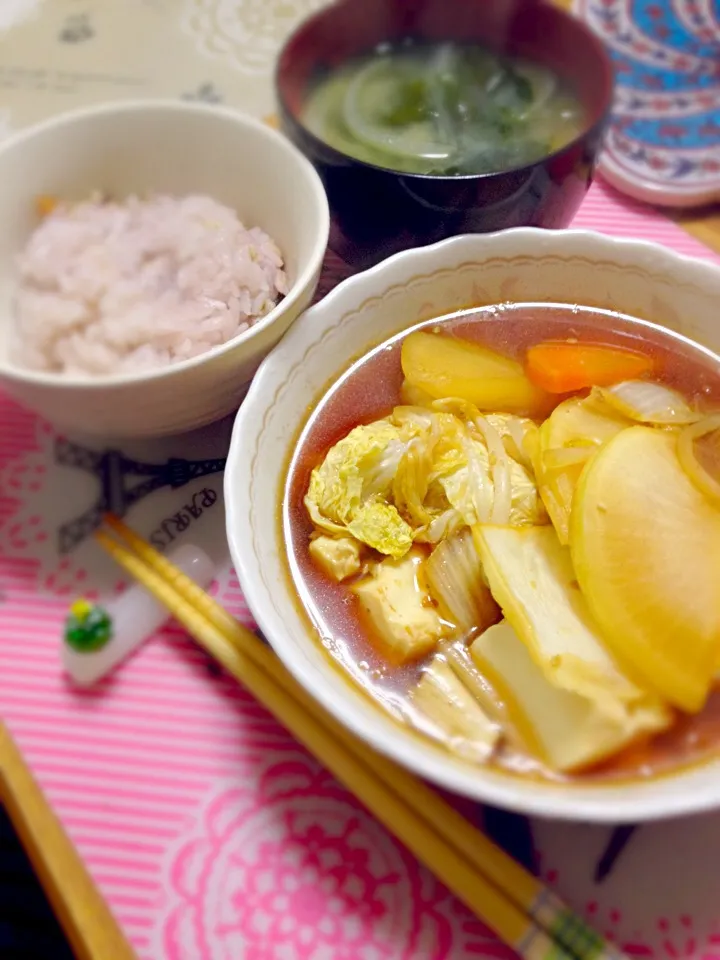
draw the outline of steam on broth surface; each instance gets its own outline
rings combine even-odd
[[[521,59],[499,56],[483,46],[451,42],[418,44],[409,41],[399,44],[383,44],[370,53],[347,64],[317,82],[305,107],[303,121],[316,136],[345,154],[379,166],[410,173],[442,175],[465,175],[498,172],[531,163],[567,145],[583,131],[583,106],[566,84],[548,68]]]
[[[658,773],[709,754],[720,746],[720,596],[715,589],[720,560],[720,380],[710,357],[663,332],[612,314],[559,306],[521,305],[457,315],[428,323],[377,348],[351,368],[317,405],[300,439],[289,473],[284,518],[292,577],[324,648],[337,663],[396,719],[472,763],[492,763],[515,773],[547,777],[614,778]]]

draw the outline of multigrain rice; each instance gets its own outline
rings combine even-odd
[[[15,335],[11,347],[13,360],[22,367],[71,375],[94,376],[138,372],[192,358],[239,335],[268,313],[288,290],[281,253],[272,239],[258,227],[246,228],[232,209],[202,194],[182,197],[159,195],[143,199],[133,196],[122,202],[104,202],[100,197],[76,204],[59,203],[39,224],[19,258]]]

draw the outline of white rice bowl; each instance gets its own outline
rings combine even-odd
[[[281,252],[270,236],[258,227],[246,228],[234,210],[205,195],[176,196],[161,195],[104,202],[99,196],[80,203],[59,203],[36,228],[18,259],[18,286],[15,302],[15,329],[10,347],[12,361],[28,369],[84,377],[143,372],[195,357],[234,338],[269,313],[288,289]]]
[[[195,102],[145,99],[113,101],[62,114],[20,131],[0,143],[0,389],[68,435],[113,440],[174,435],[192,431],[236,411],[257,368],[313,299],[324,260],[330,225],[329,207],[321,179],[309,161],[281,133],[235,109]],[[101,375],[32,368],[18,361],[18,289],[31,286],[21,273],[23,254],[39,225],[38,208],[49,207],[42,198],[56,198],[66,203],[86,200],[98,189],[105,198],[121,202],[131,197],[210,197],[236,214],[245,228],[259,227],[276,243],[282,255],[287,292],[267,314],[254,321],[252,308],[248,314],[248,328],[195,356],[154,367],[128,369]],[[195,262],[196,272],[211,263],[214,277],[222,257]],[[173,243],[191,244],[191,235],[179,232]],[[153,312],[154,328],[169,311]]]

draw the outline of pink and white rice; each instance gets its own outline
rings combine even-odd
[[[288,290],[281,253],[272,239],[258,227],[247,229],[233,210],[206,196],[175,197],[159,195],[144,199],[132,197],[121,203],[96,200],[59,206],[36,228],[18,261],[19,283],[16,300],[16,333],[12,359],[23,367],[72,375],[95,376],[143,371],[194,357],[239,335],[268,313]]]

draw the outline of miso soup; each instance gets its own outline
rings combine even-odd
[[[419,325],[368,352],[332,386],[311,413],[291,461],[284,500],[284,524],[291,575],[318,639],[328,656],[383,709],[428,741],[475,764],[491,764],[518,775],[579,779],[614,779],[657,774],[710,755],[720,747],[720,379],[714,355],[657,327],[608,312],[560,305],[522,304],[464,312]]]
[[[501,56],[478,44],[439,43],[385,44],[318,79],[309,97],[303,115],[304,123],[317,137],[346,155],[379,166],[408,173],[449,176],[494,173],[532,163],[562,148],[582,133],[585,121],[582,104],[567,83],[548,68],[523,59]]]

